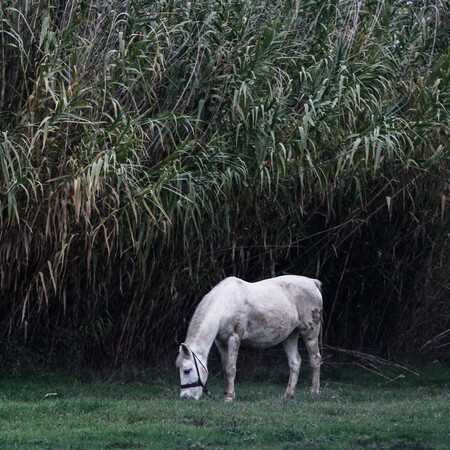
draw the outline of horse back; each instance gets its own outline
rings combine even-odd
[[[249,283],[234,277],[225,279],[219,286],[217,299],[223,307],[224,315],[221,322],[221,328],[226,336],[231,332],[237,332],[243,339],[256,346],[270,346],[285,339],[294,329],[298,328],[302,334],[315,334],[320,327],[322,304],[322,298],[319,281],[301,276],[283,276],[252,283]]]

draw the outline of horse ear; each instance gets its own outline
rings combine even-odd
[[[184,355],[187,358],[191,357],[191,352],[189,348],[183,343],[180,346],[180,353]]]

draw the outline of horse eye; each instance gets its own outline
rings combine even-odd
[[[188,375],[191,371],[191,369],[185,369],[184,372],[184,374]]]

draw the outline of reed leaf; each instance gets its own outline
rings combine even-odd
[[[181,338],[188,317],[203,293],[225,276],[234,275],[253,280],[286,272],[320,277],[325,283],[325,339],[334,345],[399,354],[404,344],[412,352],[449,327],[445,300],[448,296],[448,141],[449,55],[445,29],[448,24],[445,4],[438,0],[419,4],[394,0],[385,2],[261,0],[257,2],[160,0],[69,2],[7,0],[0,5],[0,272],[1,278],[0,337],[35,348],[46,345],[61,356],[70,339],[81,362],[95,362],[100,350],[106,363],[119,364],[167,354]],[[421,323],[417,314],[428,317]]]

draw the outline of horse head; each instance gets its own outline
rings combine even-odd
[[[207,385],[208,371],[204,363],[200,359],[197,354],[192,351],[184,342],[180,347],[176,365],[179,369],[181,386],[180,398],[186,398],[198,400],[201,396],[203,392],[208,395],[209,395],[206,385]]]

